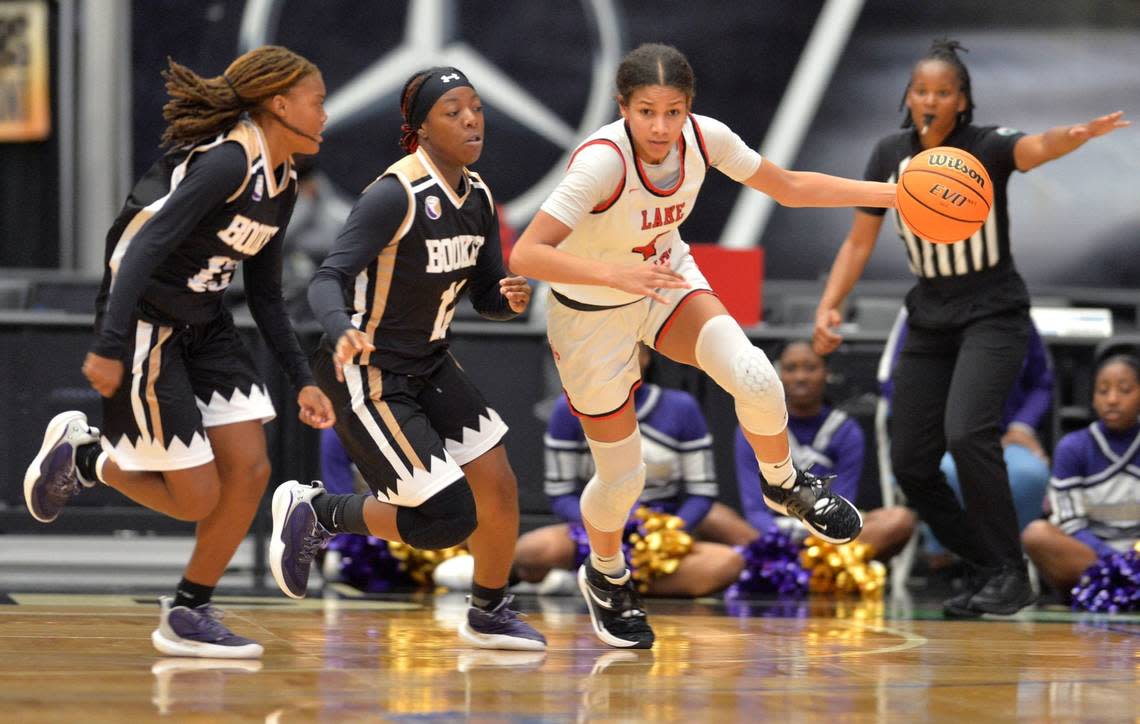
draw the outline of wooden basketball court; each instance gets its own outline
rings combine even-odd
[[[297,602],[277,596],[219,596],[231,629],[263,642],[267,652],[260,662],[162,658],[152,649],[149,638],[158,618],[153,595],[8,593],[0,602],[0,716],[6,721],[115,722],[153,720],[302,722],[307,721],[667,721],[942,721],[1059,720],[1135,721],[1140,714],[1140,616],[1080,616],[1059,610],[1037,610],[1009,620],[942,621],[934,604],[889,616],[883,604],[819,598],[796,603],[649,600],[659,643],[651,652],[631,652],[606,648],[593,637],[583,604],[573,598],[522,597],[516,601],[550,640],[548,653],[478,651],[462,645],[454,631],[466,605],[461,595],[364,597],[336,586],[324,596]]]

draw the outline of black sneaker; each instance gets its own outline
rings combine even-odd
[[[969,599],[968,608],[979,614],[1011,615],[1036,601],[1036,595],[1033,591],[1025,564],[1004,566],[991,576],[980,590]]]
[[[970,599],[983,588],[997,569],[979,567],[967,564],[963,588],[961,592],[943,602],[943,615],[948,618],[977,618],[982,614],[969,607]]]
[[[830,481],[836,476],[830,475],[821,478],[804,471],[799,471],[793,486],[789,488],[771,485],[761,478],[761,486],[764,499],[770,509],[798,520],[804,524],[814,536],[834,544],[842,544],[855,540],[862,528],[862,518],[857,508],[850,502],[830,490]]]
[[[620,578],[613,579],[595,570],[587,561],[578,570],[578,586],[586,602],[595,633],[603,643],[619,648],[651,648],[655,638],[628,569]]]

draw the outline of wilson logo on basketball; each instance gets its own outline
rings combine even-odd
[[[930,154],[927,158],[928,165],[935,167],[942,167],[958,171],[977,183],[981,188],[985,188],[987,183],[986,178],[968,165],[962,159],[943,154]]]

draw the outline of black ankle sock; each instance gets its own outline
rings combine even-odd
[[[183,606],[189,608],[195,608],[210,602],[214,588],[213,586],[207,586],[191,582],[184,577],[181,580],[176,590],[173,607]]]
[[[363,511],[365,503],[369,496],[357,494],[330,494],[326,493],[313,498],[312,503],[317,519],[325,529],[332,533],[355,533],[369,536],[370,532],[365,522]]]
[[[473,581],[471,593],[471,604],[483,610],[492,610],[500,603],[506,592],[506,586],[493,589],[484,587]]]
[[[76,450],[76,466],[79,473],[86,481],[95,482],[99,481],[96,471],[97,462],[102,450],[101,444],[97,442],[93,442],[79,446]]]

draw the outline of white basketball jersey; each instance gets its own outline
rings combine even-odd
[[[586,140],[577,151],[594,144],[610,145],[621,155],[624,166],[623,178],[611,195],[581,220],[558,246],[560,250],[582,257],[618,265],[655,264],[676,268],[681,258],[689,253],[688,246],[680,237],[677,229],[692,211],[709,164],[707,151],[696,120],[690,115],[675,150],[681,155],[679,175],[671,188],[658,188],[649,179],[634,152],[632,138],[623,118],[604,126]],[[639,296],[604,286],[551,283],[552,288],[569,298],[588,304],[607,306],[621,305],[638,300]]]

